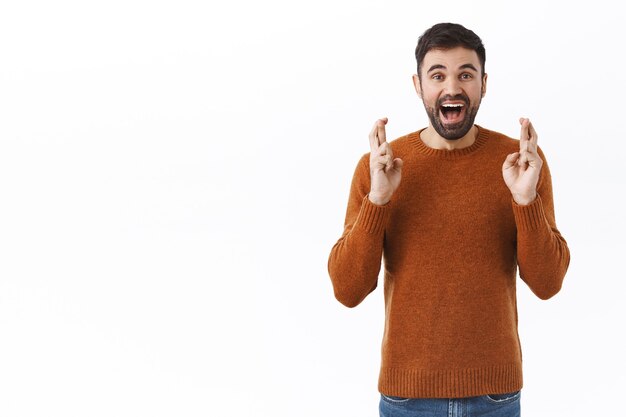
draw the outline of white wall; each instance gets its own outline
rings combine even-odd
[[[389,116],[388,139],[425,127],[428,121],[411,83],[417,37],[434,23],[452,20],[473,29],[486,43],[489,87],[476,123],[518,137],[518,116],[531,117],[552,172],[558,226],[572,249],[572,262],[561,294],[543,302],[517,281],[525,377],[522,405],[525,416],[607,416],[626,387],[625,342],[620,337],[625,315],[624,285],[624,115],[623,16],[609,0],[555,5],[547,1],[497,2],[243,1],[218,6],[202,1],[86,1],[3,1],[0,12],[0,416],[377,416],[377,384],[384,310],[380,288],[354,310],[335,301],[326,268],[328,253],[341,233],[350,180],[358,157],[369,150],[367,135],[376,117]]]

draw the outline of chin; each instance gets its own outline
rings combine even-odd
[[[442,123],[440,119],[432,120],[431,118],[431,123],[436,132],[443,138],[447,140],[457,140],[461,139],[470,131],[473,126],[473,117],[471,120],[467,119],[463,120],[462,122],[451,125],[446,125]]]
[[[429,111],[428,114],[431,124],[439,136],[447,140],[453,141],[461,139],[471,130],[474,125],[475,116],[477,112],[477,109],[471,109],[474,110],[468,113],[461,121],[451,124],[444,123],[441,117],[435,111]]]
[[[439,108],[432,108],[427,106],[425,102],[424,103],[425,108],[431,123],[438,135],[447,140],[452,141],[462,139],[472,129],[476,115],[478,111],[478,106],[472,107],[466,106],[462,114],[462,119],[455,123],[447,123],[444,121],[444,117]]]

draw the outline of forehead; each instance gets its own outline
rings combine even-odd
[[[431,49],[426,53],[422,62],[422,71],[426,72],[434,65],[445,67],[446,70],[458,70],[462,65],[471,64],[480,71],[480,60],[475,50],[460,47],[456,47],[451,49]]]

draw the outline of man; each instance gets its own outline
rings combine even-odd
[[[447,23],[435,25],[420,36],[416,50],[417,74],[412,76],[416,91],[423,102],[430,121],[428,127],[387,143],[385,129],[387,118],[377,120],[369,136],[371,152],[360,159],[352,181],[343,234],[331,250],[328,267],[336,298],[347,307],[354,307],[377,287],[381,261],[384,257],[384,294],[386,315],[379,382],[381,416],[456,415],[464,410],[473,416],[519,416],[522,382],[522,353],[517,328],[516,271],[537,297],[548,300],[560,290],[570,259],[568,246],[556,227],[550,173],[533,125],[527,118],[520,118],[521,132],[519,141],[474,124],[474,120],[486,90],[485,49],[479,36],[460,25]]]

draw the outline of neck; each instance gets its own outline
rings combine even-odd
[[[429,127],[425,129],[420,133],[420,137],[424,144],[430,148],[450,150],[466,148],[472,145],[476,139],[477,131],[477,127],[474,125],[462,138],[454,140],[449,140],[440,136],[430,124]]]

